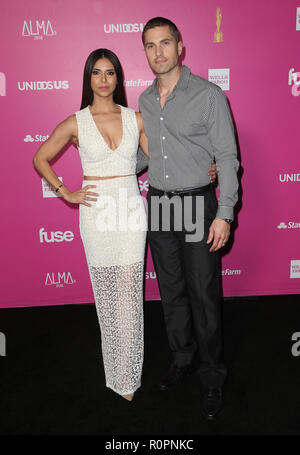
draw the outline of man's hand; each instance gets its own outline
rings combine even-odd
[[[219,218],[215,218],[211,225],[209,229],[209,234],[207,242],[207,244],[211,243],[213,240],[213,244],[209,250],[211,252],[216,251],[225,245],[230,235],[230,224],[226,222],[226,221]]]
[[[214,162],[212,165],[213,166],[208,169],[208,174],[210,178],[211,183],[215,182],[217,176],[216,165]]]

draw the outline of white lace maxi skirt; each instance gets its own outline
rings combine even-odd
[[[80,203],[79,210],[80,232],[84,247],[95,300],[95,304],[101,332],[102,353],[106,380],[106,386],[121,395],[132,393],[140,387],[143,362],[144,343],[143,304],[143,281],[144,257],[147,225],[145,206],[139,190],[136,175],[104,180],[84,180],[82,186],[97,185],[89,191],[94,191],[99,194],[97,202],[88,201],[93,207],[86,207]]]

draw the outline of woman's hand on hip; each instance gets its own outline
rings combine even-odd
[[[99,194],[91,191],[88,191],[92,188],[96,188],[96,185],[86,185],[86,186],[74,192],[67,192],[63,191],[61,192],[62,196],[67,202],[74,203],[82,204],[88,207],[89,207],[93,206],[86,201],[92,201],[96,202],[98,198]]]

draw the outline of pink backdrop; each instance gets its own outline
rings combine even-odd
[[[141,41],[141,28],[150,17],[161,15],[173,20],[181,31],[186,49],[184,62],[192,71],[221,85],[228,97],[237,127],[241,157],[242,177],[241,207],[238,211],[233,246],[222,256],[222,279],[224,296],[296,293],[300,291],[300,228],[299,209],[300,163],[299,156],[300,78],[300,2],[295,0],[254,0],[247,2],[232,0],[191,0],[187,2],[172,0],[144,2],[135,0],[105,2],[100,0],[29,1],[14,0],[1,5],[1,51],[0,82],[2,166],[1,179],[1,282],[0,307],[10,307],[94,302],[78,225],[78,208],[67,204],[42,185],[41,178],[33,168],[32,159],[39,146],[62,120],[80,108],[83,67],[89,52],[100,47],[107,47],[117,53],[124,67],[129,106],[137,109],[137,98],[154,77],[147,64]],[[82,174],[78,152],[74,146],[69,146],[52,165],[56,173],[72,191],[80,187]],[[148,254],[145,285],[146,299],[160,299],[150,254]],[[215,40],[217,7],[221,9],[220,40]],[[140,177],[142,195],[147,193],[147,174]]]

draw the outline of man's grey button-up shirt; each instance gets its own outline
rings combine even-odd
[[[151,186],[166,191],[204,186],[210,183],[208,172],[215,158],[218,173],[219,189],[219,202],[216,218],[234,218],[233,209],[238,197],[237,193],[238,189],[237,171],[239,166],[237,155],[233,124],[225,95],[219,87],[200,77],[192,74],[187,66],[183,66],[179,80],[162,109],[160,103],[160,96],[156,87],[157,78],[151,86],[142,93],[139,99],[139,109],[142,114],[144,129],[148,138],[149,146],[148,180]],[[145,167],[146,161],[142,156],[142,151],[138,152],[137,172]]]

